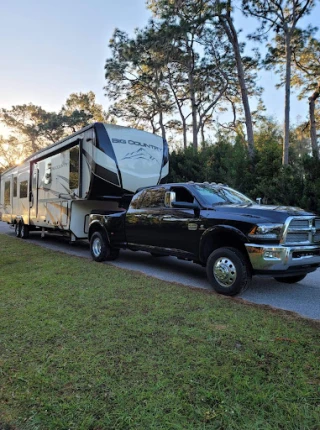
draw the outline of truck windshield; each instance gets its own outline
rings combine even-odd
[[[207,205],[235,204],[244,205],[249,205],[253,203],[253,201],[244,195],[228,187],[220,185],[200,184],[194,184],[195,189]]]

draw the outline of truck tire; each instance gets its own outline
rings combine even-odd
[[[101,232],[97,231],[92,234],[90,241],[90,250],[92,257],[95,261],[100,262],[105,261],[110,253],[110,249],[108,245],[107,240]]]
[[[109,255],[107,255],[106,260],[108,261],[112,261],[116,260],[119,256],[120,250],[115,248],[111,248],[110,251]]]
[[[212,287],[217,293],[232,296],[236,295],[246,290],[251,283],[252,275],[248,262],[242,252],[234,248],[224,247],[226,248],[219,248],[212,252],[207,260],[206,269],[208,279]]]
[[[284,277],[274,277],[275,280],[279,282],[290,284],[293,284],[301,281],[302,280],[306,277],[306,274],[302,275],[300,275]]]
[[[25,224],[21,224],[20,233],[20,237],[23,239],[27,239],[29,236],[29,226]]]
[[[21,237],[21,223],[19,222],[18,221],[15,225],[15,233],[16,237]]]

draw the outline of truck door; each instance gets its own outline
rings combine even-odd
[[[126,217],[126,228],[127,242],[144,246],[161,247],[163,242],[162,233],[160,223],[163,213],[164,205],[165,187],[158,187],[154,189],[147,189],[135,196],[130,205],[130,207]]]
[[[162,235],[162,246],[174,249],[185,251],[194,254],[198,254],[199,242],[202,233],[201,228],[201,219],[195,215],[194,209],[182,208],[176,208],[166,207],[163,212],[163,216],[161,217],[160,224]],[[194,198],[190,191],[183,187],[179,186],[175,186],[170,189],[170,191],[174,191],[176,195],[176,201],[179,202],[194,203]]]

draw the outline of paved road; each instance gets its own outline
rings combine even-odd
[[[299,283],[291,285],[280,283],[270,278],[254,277],[252,285],[248,290],[239,296],[247,301],[259,304],[269,305],[273,307],[296,312],[302,316],[314,319],[320,320],[320,268],[317,271],[310,274],[302,281]],[[108,263],[122,268],[140,271],[148,275],[169,281],[173,281],[182,284],[194,287],[208,289],[208,283],[206,277],[205,269],[198,265],[171,257],[166,257],[154,258],[150,254],[142,252],[121,251],[120,257],[116,262]],[[86,258],[90,258],[89,245],[85,242],[80,242],[70,245],[65,239],[55,236],[46,235],[45,239],[41,239],[40,234],[36,233],[31,233],[28,242],[36,244],[50,249],[57,250]],[[3,222],[0,222],[0,233],[14,235],[13,229]]]

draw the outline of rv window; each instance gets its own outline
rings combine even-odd
[[[43,180],[44,184],[46,185],[50,185],[52,181],[52,174],[51,172],[52,166],[51,159],[49,163],[48,161],[46,164],[45,170],[45,174]]]
[[[21,181],[20,184],[20,198],[24,198],[27,197],[28,181]]]
[[[17,197],[17,177],[14,177],[13,180],[13,197]]]
[[[78,188],[79,178],[79,147],[78,145],[70,149],[70,163],[69,182],[69,186],[70,190],[76,189]]]
[[[6,181],[5,183],[4,198],[4,204],[9,205],[10,205],[11,198],[10,193],[10,181]]]

